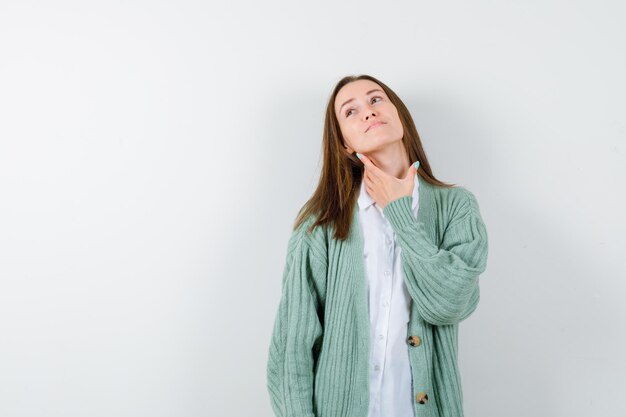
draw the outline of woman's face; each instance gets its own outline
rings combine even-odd
[[[351,82],[342,87],[335,98],[335,111],[347,150],[351,153],[356,152],[366,154],[403,139],[403,128],[396,108],[379,85],[369,80],[364,79]]]

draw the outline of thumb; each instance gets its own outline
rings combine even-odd
[[[407,172],[405,179],[408,179],[416,175],[418,167],[419,167],[419,161],[417,161],[413,164],[412,164]]]

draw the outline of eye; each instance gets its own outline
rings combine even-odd
[[[354,110],[353,108],[349,109],[348,110],[345,114],[346,117],[349,117],[350,116],[350,112]],[[378,96],[373,96],[375,97],[372,97],[371,101],[377,98],[381,100],[378,101],[382,100],[382,97]]]

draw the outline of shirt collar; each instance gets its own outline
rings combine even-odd
[[[361,182],[360,190],[358,198],[358,204],[360,209],[363,210],[376,203],[368,193],[366,189],[364,177]],[[419,193],[419,177],[417,173],[415,175],[413,192],[412,195],[412,208],[414,211],[418,203]]]

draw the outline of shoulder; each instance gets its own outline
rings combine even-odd
[[[440,207],[441,213],[445,215],[447,225],[472,215],[480,217],[480,209],[478,201],[474,193],[464,186],[455,186],[453,187],[437,187],[438,200],[438,204]]]
[[[479,211],[479,205],[477,199],[474,194],[470,190],[463,186],[457,186],[452,188],[455,190],[456,195],[455,197],[464,210],[474,210]]]
[[[307,216],[298,226],[295,230],[293,230],[289,239],[287,249],[289,254],[296,253],[302,255],[311,256],[317,260],[325,263],[327,248],[326,242],[327,236],[326,228],[323,226],[318,226],[310,230],[315,222],[315,216]]]
[[[302,271],[306,271],[306,278],[315,294],[323,299],[325,293],[327,270],[327,261],[328,257],[324,239],[325,232],[323,227],[317,227],[310,231],[310,227],[315,223],[315,218],[309,217],[304,220],[296,229],[292,231],[287,247],[287,264],[291,267],[296,265]]]

